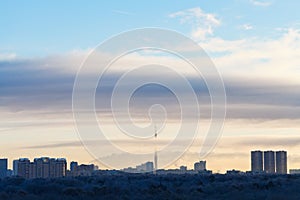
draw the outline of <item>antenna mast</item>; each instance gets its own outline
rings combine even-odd
[[[154,128],[154,132],[155,142],[155,147],[154,162],[154,171],[153,171],[155,175],[158,168],[157,164],[158,160],[157,153],[157,148],[156,144],[157,138],[157,129],[155,124]]]

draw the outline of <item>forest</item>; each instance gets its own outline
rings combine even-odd
[[[241,174],[237,175],[223,174],[214,174],[210,175],[196,174],[168,174],[164,175],[144,174],[129,174],[125,173],[113,174],[105,173],[101,175],[85,177],[67,177],[52,179],[26,179],[19,177],[8,177],[0,180],[0,200],[11,199],[30,200],[45,199],[50,200],[55,199],[59,200],[100,199],[195,199],[275,199],[300,199],[300,175],[258,175]]]

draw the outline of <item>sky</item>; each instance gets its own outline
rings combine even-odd
[[[185,150],[186,142],[176,141],[167,155],[161,154],[161,162],[170,155],[184,154],[168,167],[178,167],[185,164],[191,169],[194,162],[203,159],[207,160],[207,167],[216,172],[223,172],[230,169],[250,170],[250,151],[258,149],[265,150],[288,150],[288,168],[300,168],[300,136],[300,78],[300,26],[299,1],[293,0],[282,1],[274,0],[182,1],[112,1],[108,2],[94,1],[32,1],[0,1],[0,94],[0,157],[7,157],[11,160],[21,157],[35,158],[40,156],[65,157],[69,160],[76,160],[82,163],[97,163],[101,168],[105,168],[82,143],[74,120],[72,108],[72,92],[77,71],[88,56],[98,45],[116,35],[132,29],[151,27],[173,30],[190,38],[198,44],[208,55],[223,79],[227,98],[226,115],[221,136],[210,154],[205,157],[199,157],[199,151],[210,122],[209,91],[202,78],[196,77],[186,64],[176,57],[152,51],[134,52],[117,61],[103,79],[104,89],[98,88],[96,98],[97,115],[108,140],[115,140],[120,149],[133,153],[138,151],[153,152],[153,141],[128,141],[120,135],[109,108],[113,86],[125,71],[136,65],[153,61],[160,64],[169,64],[178,72],[187,77],[201,102],[201,130],[191,146]],[[152,85],[136,91],[130,105],[131,116],[135,125],[153,127],[150,105],[162,104],[154,113],[160,135],[157,148],[161,149],[175,136],[180,118],[180,111],[177,100],[168,88]],[[88,146],[99,146],[101,161],[106,161],[119,168],[134,164],[129,162],[130,156],[112,151],[112,147],[102,141],[87,141]],[[168,72],[141,70],[134,73],[123,89],[138,81],[150,77],[173,82],[175,87],[181,88],[175,76]],[[85,73],[83,79],[88,80],[100,69],[96,67]],[[165,110],[168,113],[164,127],[159,121]],[[124,117],[126,113],[118,112],[124,126],[129,123]],[[194,106],[186,105],[189,114],[193,112]],[[192,123],[195,119],[190,114],[186,123]],[[137,163],[146,161],[144,157],[139,159],[135,158]],[[148,129],[141,136],[152,135]],[[185,139],[192,138],[188,132]]]

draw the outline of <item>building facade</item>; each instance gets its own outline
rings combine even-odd
[[[1,159],[0,160],[0,178],[6,177],[7,175],[7,169],[8,171],[7,166],[8,166],[7,163],[7,159],[5,158]]]
[[[13,175],[16,176],[18,175],[18,164],[19,160],[13,160]]]
[[[16,172],[17,170],[17,176],[20,176],[26,178],[30,178],[29,171],[30,164],[30,160],[27,158],[21,158],[15,163],[17,163],[17,167],[16,165],[17,169],[16,170],[14,169]]]
[[[67,168],[67,163],[66,159],[62,158],[58,158],[55,163],[55,173],[54,173],[55,175],[53,176],[57,177],[61,177],[66,176]]]
[[[72,161],[70,164],[70,171],[74,171],[78,165],[78,162]]]
[[[205,171],[206,169],[206,161],[202,161],[194,163],[194,170],[197,171]]]
[[[27,178],[33,178],[31,179],[36,178],[37,178],[36,168],[36,164],[32,162],[30,162],[29,165],[29,177]]]
[[[267,173],[275,173],[275,152],[273,151],[265,151],[264,154],[264,171]]]
[[[150,172],[154,172],[155,168],[154,167],[154,163],[149,161],[145,163],[143,163],[141,164],[136,166],[135,168],[131,167],[126,168],[122,169],[122,171],[130,173],[135,173]]]
[[[36,158],[35,157],[34,162],[30,162],[30,160],[26,158],[22,158],[13,162],[14,171],[14,175],[17,175],[22,177],[31,179],[34,178],[50,178],[61,177],[66,176],[67,167],[67,163],[66,159],[62,158],[58,158],[58,159],[46,157],[42,157],[40,158]]]
[[[185,172],[187,171],[187,166],[180,166],[179,170]]]
[[[93,173],[97,168],[98,167],[93,164],[88,165],[84,164],[80,164],[82,165],[76,165],[71,172],[71,176],[91,176]]]
[[[287,174],[287,152],[285,151],[276,151],[276,173],[281,174]]]
[[[254,151],[251,151],[251,171],[254,172],[263,172],[263,152],[258,150]]]
[[[291,174],[300,174],[300,169],[290,169],[289,172]]]
[[[138,172],[152,172],[154,170],[154,166],[153,162],[148,162],[144,163],[140,165],[136,166],[137,173]]]

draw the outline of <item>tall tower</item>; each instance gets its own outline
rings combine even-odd
[[[263,172],[263,152],[258,150],[256,151],[251,151],[251,171],[254,172]]]
[[[285,151],[276,151],[276,173],[281,174],[287,174],[287,152]]]
[[[274,151],[265,151],[264,154],[264,171],[267,173],[275,173],[275,155]]]
[[[156,124],[155,126],[155,130],[153,131],[155,131],[154,135],[155,141],[155,147],[154,162],[154,171],[153,171],[155,175],[158,167],[157,162],[158,162],[157,151],[157,146],[156,145],[157,141],[156,143],[157,139],[157,133]]]

